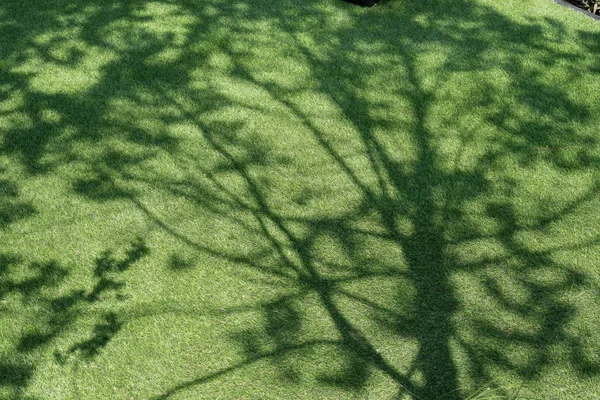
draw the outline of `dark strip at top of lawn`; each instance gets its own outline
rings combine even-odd
[[[579,12],[583,13],[599,22],[600,20],[600,15],[598,15],[594,14],[567,1],[563,0],[555,0],[553,1],[558,4],[572,9],[578,12]]]

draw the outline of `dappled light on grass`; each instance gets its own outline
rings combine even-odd
[[[0,72],[0,323],[6,339],[1,346],[0,371],[15,371],[0,378],[0,396],[104,398],[366,398],[463,399],[493,381],[493,394],[553,397],[563,394],[579,399],[599,388],[600,363],[594,351],[600,341],[596,328],[599,281],[595,271],[600,255],[598,114],[597,30],[572,16],[560,22],[537,10],[528,18],[490,2],[389,2],[366,11],[340,2],[180,1],[56,1],[50,2],[9,1],[0,6],[0,30],[13,38],[1,49]]]

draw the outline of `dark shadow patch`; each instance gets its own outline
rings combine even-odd
[[[0,387],[4,387],[13,391],[13,393],[16,397],[11,398],[20,398],[17,394],[26,387],[33,376],[34,368],[30,365],[18,363],[13,363],[4,361],[0,361]]]
[[[44,346],[50,342],[54,337],[53,333],[32,332],[22,336],[17,347],[17,351],[22,352],[28,352],[38,348]]]
[[[19,293],[25,303],[37,298],[42,289],[57,286],[68,275],[68,271],[54,261],[42,263],[34,263],[24,266],[20,258],[9,254],[0,254],[0,298],[11,292]],[[27,274],[25,278],[21,277],[17,278],[12,276],[16,271],[17,268],[27,270]]]
[[[120,298],[118,291],[124,284],[116,279],[117,275],[123,272],[130,268],[133,264],[149,253],[149,249],[143,240],[139,238],[133,242],[123,258],[119,258],[114,255],[113,251],[108,250],[102,253],[102,255],[96,259],[94,271],[94,276],[99,279],[94,287],[87,296],[88,301],[94,301],[103,300],[108,292],[113,292]]]
[[[131,192],[120,187],[115,184],[112,178],[109,174],[99,174],[99,176],[93,178],[76,181],[73,185],[73,190],[78,194],[89,199],[100,202],[124,199],[130,198],[133,194]]]
[[[92,334],[90,338],[74,345],[69,348],[68,353],[80,353],[84,359],[90,359],[96,356],[111,340],[120,330],[123,324],[119,319],[116,313],[110,312],[103,315],[101,322],[95,325]]]
[[[179,254],[172,254],[168,260],[168,265],[170,269],[176,271],[180,271],[187,270],[192,268],[196,265],[196,261],[192,258]]]
[[[31,203],[26,203],[4,202],[0,198],[0,229],[5,229],[10,225],[18,221],[32,216],[36,214],[36,210]]]
[[[343,0],[346,2],[350,3],[364,7],[371,7],[379,3],[380,0]]]
[[[0,179],[0,229],[6,229],[11,224],[20,220],[33,216],[36,212],[36,210],[32,203],[20,200],[19,188],[14,182],[4,179]]]

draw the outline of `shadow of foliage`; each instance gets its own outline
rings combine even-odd
[[[49,175],[74,167],[79,169],[65,187],[91,204],[123,200],[164,235],[190,249],[240,267],[267,288],[272,280],[282,294],[213,313],[218,317],[254,312],[260,322],[230,333],[222,339],[238,348],[240,357],[225,367],[168,385],[156,398],[168,398],[256,365],[271,365],[285,385],[303,385],[305,378],[349,396],[365,396],[375,376],[385,380],[399,398],[458,400],[501,375],[505,382],[540,385],[541,377],[558,362],[579,377],[598,378],[600,366],[574,323],[583,309],[576,296],[597,291],[597,281],[584,266],[564,259],[564,255],[599,245],[598,230],[570,238],[565,225],[580,222],[598,201],[599,140],[589,129],[599,119],[590,102],[573,94],[583,71],[569,74],[567,65],[578,64],[597,77],[597,34],[579,31],[579,45],[567,46],[572,30],[560,21],[544,17],[511,18],[487,3],[467,1],[386,2],[368,11],[338,3],[280,1],[275,5],[253,0],[211,1],[203,9],[195,2],[105,1],[100,5],[86,0],[74,2],[9,1],[0,7],[5,23],[0,30],[20,44],[1,49],[0,91],[18,105],[0,115],[11,125],[0,141],[0,155],[15,159],[28,176]],[[120,256],[109,250],[95,260],[92,289],[79,288],[41,301],[48,313],[40,329],[22,336],[15,350],[24,354],[42,348],[64,333],[97,301],[121,301],[122,274],[151,251],[141,238]],[[129,320],[112,310],[101,312],[88,336],[54,352],[57,362],[94,359]],[[11,292],[30,297],[63,277],[58,263],[32,264],[33,276],[17,282],[6,272],[21,262],[7,253],[0,257],[0,299]],[[0,179],[0,229],[36,213],[34,205],[20,200],[16,182]],[[148,202],[147,192],[173,199],[204,218],[196,233],[183,229],[179,209]],[[167,259],[170,272],[191,273],[197,261],[173,252]],[[56,68],[70,73],[58,89],[41,79]],[[5,384],[25,388],[32,373],[24,368]],[[54,34],[67,20],[77,27],[76,33]],[[303,369],[315,351],[326,362]],[[49,71],[37,72],[20,65],[45,65]],[[55,38],[42,43],[33,39],[45,33]],[[102,59],[88,69],[85,59]],[[557,195],[550,185],[567,188]]]
[[[11,362],[3,360],[4,361],[0,361],[0,393],[6,393],[5,388],[10,394],[10,398],[17,399],[23,399],[34,400],[30,397],[24,397],[21,390],[26,387],[33,376],[34,369],[31,365]]]
[[[97,355],[110,341],[120,330],[122,326],[122,322],[119,321],[117,314],[110,312],[102,316],[102,322],[96,324],[93,330],[91,338],[76,344],[69,348],[68,353],[72,353],[79,352],[84,359],[90,359]]]
[[[9,254],[0,254],[0,299],[10,294],[18,293],[25,302],[38,298],[42,289],[55,286],[63,280],[68,274],[67,270],[58,265],[55,261],[44,263],[32,263],[27,266],[22,265],[20,257]],[[17,272],[21,273],[24,269],[25,274],[18,278],[11,277]]]
[[[95,283],[92,289],[88,291],[81,289],[73,290],[66,294],[59,296],[37,299],[45,310],[44,318],[40,321],[39,328],[22,335],[16,348],[19,353],[29,353],[51,345],[58,337],[66,335],[75,324],[89,313],[88,309],[95,303],[101,301],[121,301],[123,297],[121,291],[123,284],[118,278],[120,274],[127,270],[135,263],[148,254],[149,250],[141,238],[133,241],[122,258],[115,256],[112,251],[106,251],[97,258],[94,270]],[[72,357],[80,358],[84,360],[91,360],[101,351],[120,330],[123,324],[118,314],[112,311],[107,311],[100,318],[99,322],[95,323],[90,337],[73,344],[65,351],[55,350],[54,354],[58,363],[64,364]],[[32,294],[28,290],[27,297]],[[50,273],[43,276],[52,276]]]
[[[19,190],[17,184],[9,180],[4,179],[0,179],[0,229],[5,229],[12,223],[31,216],[36,213],[34,206],[29,202],[20,200]]]

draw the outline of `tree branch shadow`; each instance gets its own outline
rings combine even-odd
[[[249,309],[262,314],[262,326],[234,332],[224,340],[236,344],[242,359],[226,367],[167,387],[157,398],[168,398],[262,362],[272,363],[284,382],[301,385],[303,372],[294,363],[315,348],[323,348],[337,364],[337,369],[316,373],[316,383],[360,395],[367,390],[375,371],[391,382],[398,395],[422,399],[460,399],[501,372],[520,383],[534,382],[553,364],[552,349],[560,345],[567,352],[566,363],[584,377],[598,377],[600,366],[588,356],[581,338],[566,329],[581,308],[566,295],[572,291],[596,291],[593,277],[556,259],[557,253],[598,246],[598,236],[545,246],[542,250],[522,239],[529,234],[543,234],[598,201],[597,184],[526,216],[517,206],[526,183],[513,171],[529,172],[540,166],[565,174],[592,172],[599,160],[597,141],[584,127],[595,120],[587,103],[574,100],[567,90],[548,83],[543,69],[584,58],[581,51],[562,51],[545,39],[548,32],[556,38],[566,31],[559,21],[512,21],[494,9],[462,0],[444,8],[442,0],[390,6],[390,10],[347,14],[354,23],[327,30],[331,9],[284,2],[273,8],[247,1],[213,2],[211,13],[229,18],[199,14],[181,40],[174,35],[145,31],[136,36],[118,23],[142,21],[145,2],[112,1],[104,6],[111,12],[86,14],[83,42],[117,54],[100,69],[100,80],[82,94],[41,94],[27,89],[30,76],[1,67],[0,83],[9,82],[11,94],[25,93],[21,109],[29,123],[13,125],[0,144],[0,154],[17,159],[28,175],[49,174],[62,165],[84,165],[86,173],[70,182],[71,193],[92,202],[126,201],[166,235],[201,253],[227,261],[262,277],[273,278],[288,291],[285,295],[222,312],[231,316]],[[50,313],[42,330],[23,335],[16,350],[24,354],[44,347],[75,323],[84,309],[108,296],[118,296],[122,283],[117,277],[151,251],[140,239],[121,258],[108,251],[96,260],[92,290],[79,289],[45,302]],[[251,246],[234,248],[208,242],[201,231],[195,238],[145,202],[144,190],[158,190],[184,199],[200,211],[235,227]],[[282,82],[252,63],[252,40],[264,38],[246,32],[251,24],[268,27],[287,38],[295,60],[310,79]],[[58,363],[94,359],[129,320],[113,311],[103,312],[87,337],[54,354]],[[320,166],[291,161],[302,150],[272,146],[261,134],[287,134],[281,127],[252,128],[252,123],[270,113],[291,121],[306,133],[306,150],[319,155]],[[0,179],[0,230],[35,214],[35,206],[20,200],[16,183]],[[302,308],[308,297],[316,298],[324,325],[332,326],[336,337],[307,339],[301,334],[307,322]],[[290,174],[290,181],[310,169],[316,182],[298,182],[297,196],[281,200],[288,192],[263,170],[275,166]],[[48,264],[39,277],[25,283],[1,280],[0,298],[7,292],[39,291],[58,264]],[[53,50],[59,40],[34,48],[44,62],[76,67],[86,56],[73,49],[57,60]],[[475,296],[456,277],[466,276],[493,305],[484,311],[465,311],[464,301]],[[205,153],[192,154],[169,129],[178,124],[195,131]],[[16,366],[15,373],[0,383],[24,391],[34,370]],[[228,32],[215,51],[198,50],[192,44],[217,33],[220,27]],[[475,82],[465,82],[465,95],[448,94],[446,80],[474,75]],[[189,87],[200,65],[213,65],[224,70],[208,74],[198,89]],[[322,117],[302,96],[319,100],[340,115]],[[194,266],[174,253],[169,267],[183,273]],[[168,160],[180,174],[163,173],[151,164],[161,157]],[[111,43],[101,35],[109,25],[127,39]],[[152,61],[181,49],[189,54],[159,65]],[[81,155],[70,142],[100,146],[101,150]],[[390,343],[415,343],[414,349],[401,357]],[[402,35],[389,35],[383,20],[403,25]],[[426,57],[429,46],[444,50],[438,61]],[[487,239],[478,256],[469,253],[468,246]],[[13,61],[23,56],[16,46],[4,50]],[[521,362],[510,347],[518,347],[532,356]],[[372,290],[371,281],[386,282],[394,289]],[[0,258],[0,274],[16,260]],[[127,118],[107,118],[116,106]],[[329,178],[334,189],[328,194],[320,185]],[[316,201],[329,206],[329,213],[314,209]],[[536,277],[539,272],[554,272],[554,280]],[[252,95],[230,93],[238,85]],[[491,78],[500,69],[503,86]],[[60,14],[59,9],[48,5],[47,14]],[[505,326],[523,320],[524,329]],[[180,10],[197,10],[184,1]],[[387,74],[400,81],[381,82]],[[466,103],[450,106],[446,98]],[[523,292],[515,299],[509,288]],[[60,117],[53,119],[49,103]],[[306,25],[314,30],[302,37]],[[595,48],[592,39],[583,46]],[[499,40],[504,34],[515,40]]]

